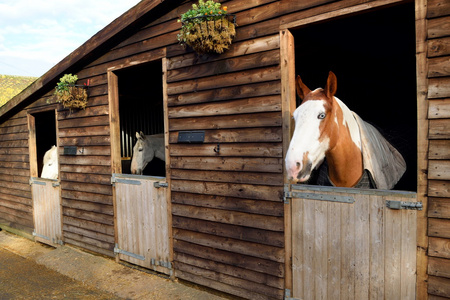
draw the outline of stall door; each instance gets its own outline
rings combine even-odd
[[[167,184],[164,177],[158,177],[118,174],[113,174],[112,181],[115,187],[115,193],[117,229],[117,243],[115,251],[119,256],[119,259],[159,272],[171,275],[172,266],[170,260],[168,210],[166,192],[167,194]]]
[[[30,181],[32,191],[34,222],[34,230],[33,235],[35,236],[35,240],[52,246],[56,246],[62,244],[62,224],[61,215],[60,192],[60,185],[57,180],[38,178],[32,177]]]
[[[416,211],[421,205],[416,202],[416,194],[408,192],[313,187],[293,185],[289,200],[292,205],[292,242],[293,298],[306,299],[415,299],[416,283]]]

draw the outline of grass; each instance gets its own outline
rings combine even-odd
[[[4,105],[7,102],[27,87],[38,78],[36,77],[21,76],[5,75],[0,75],[0,106]]]

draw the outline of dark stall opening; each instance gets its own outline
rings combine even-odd
[[[56,127],[55,110],[43,112],[33,114],[35,123],[36,141],[36,152],[38,172],[38,176],[40,177],[42,172],[43,164],[43,159],[45,154],[53,145],[57,145]]]
[[[133,147],[137,141],[136,132],[142,132],[146,135],[164,134],[163,87],[162,60],[151,62],[117,71],[119,96],[120,134],[122,166],[122,174],[131,174],[130,166],[133,153]],[[143,175],[161,176],[165,178],[165,162],[155,157],[146,167],[143,172]]]
[[[415,37],[415,19],[414,2],[370,12],[307,26],[292,31],[295,41],[296,74],[300,75],[307,86],[312,89],[325,86],[329,70],[337,75],[337,97],[364,120],[378,128],[391,144],[398,149],[406,161],[407,170],[394,189],[413,191],[417,191],[417,115]]]

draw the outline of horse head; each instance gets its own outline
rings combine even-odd
[[[346,143],[344,135],[347,133],[353,134],[354,129],[349,129],[345,116],[347,110],[351,113],[346,107],[345,113],[341,108],[344,104],[334,96],[337,89],[337,80],[334,73],[330,71],[325,88],[318,88],[312,91],[304,84],[298,75],[295,83],[298,96],[302,99],[301,105],[294,111],[293,116],[295,123],[294,133],[291,140],[285,159],[287,175],[290,181],[299,182],[305,182],[309,180],[313,170],[321,164],[326,156],[328,161],[334,157],[328,157],[328,155],[334,149],[340,148],[335,145]]]
[[[50,150],[46,151],[46,152],[43,159],[43,167],[41,175],[41,178],[53,179],[57,179],[58,177],[58,163],[57,146],[53,145]]]
[[[132,174],[142,175],[144,170],[147,165],[155,156],[155,152],[153,148],[148,146],[146,138],[142,131],[140,133],[136,132],[137,141],[133,148],[133,155],[131,163],[131,170]]]

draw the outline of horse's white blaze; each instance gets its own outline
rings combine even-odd
[[[349,128],[350,135],[353,141],[357,147],[361,150],[361,140],[359,126],[351,110],[340,100],[336,97],[335,98],[343,113],[343,125]]]
[[[327,137],[321,138],[320,126],[322,119],[318,118],[319,114],[326,112],[324,107],[325,101],[321,100],[311,100],[304,103],[297,108],[294,113],[293,116],[295,120],[295,127],[294,134],[291,140],[286,157],[286,169],[289,179],[294,179],[298,177],[306,167],[308,168],[307,164],[310,164],[310,170],[314,169],[317,165],[321,163],[329,146],[329,138]],[[310,176],[310,172],[308,172],[297,179],[301,181],[307,181]]]

